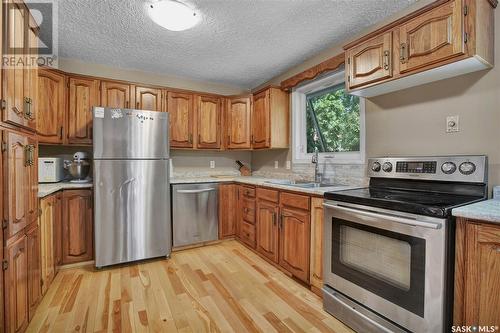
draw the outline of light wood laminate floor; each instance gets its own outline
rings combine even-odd
[[[37,310],[27,332],[230,332],[351,332],[347,327],[322,310],[322,300],[236,241],[226,241],[219,244],[173,253],[171,260],[159,260],[98,271],[88,268],[70,269],[59,272]]]

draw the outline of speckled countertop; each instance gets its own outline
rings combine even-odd
[[[212,182],[236,182],[249,185],[262,186],[279,189],[304,193],[309,194],[322,196],[325,192],[351,189],[360,187],[361,186],[343,185],[337,185],[329,187],[311,188],[305,188],[283,184],[270,183],[270,182],[284,180],[282,179],[278,179],[248,176],[247,177],[241,176],[208,176],[206,177],[184,177],[186,178],[175,177],[170,179],[171,184],[199,183]]]
[[[42,198],[46,196],[61,190],[68,189],[75,189],[90,188],[94,187],[92,182],[88,183],[79,183],[63,182],[59,182],[57,183],[40,183],[38,186],[38,198]]]
[[[496,223],[500,223],[500,199],[492,199],[483,201],[469,205],[453,209],[451,213],[455,216],[470,219],[474,219]]]

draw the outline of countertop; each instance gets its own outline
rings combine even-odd
[[[175,177],[170,179],[171,184],[201,183],[214,182],[236,182],[249,185],[262,186],[284,190],[306,193],[304,194],[323,196],[324,192],[337,191],[358,188],[362,186],[344,185],[338,185],[329,187],[305,188],[281,184],[270,183],[270,181],[279,181],[284,179],[278,179],[248,176],[216,176],[214,177],[209,176],[205,177],[189,177],[185,178]]]
[[[38,198],[42,198],[46,196],[61,190],[68,189],[75,189],[90,188],[94,187],[92,182],[88,183],[79,183],[63,182],[59,182],[57,183],[39,183],[38,188]]]
[[[453,209],[452,214],[457,217],[480,220],[500,224],[500,199],[492,199],[483,201]]]

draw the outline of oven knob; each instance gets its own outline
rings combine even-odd
[[[371,171],[378,172],[381,170],[381,164],[378,162],[374,162],[372,165],[371,169],[373,170]]]
[[[382,166],[382,170],[386,172],[391,172],[392,170],[392,164],[389,162],[385,162]]]
[[[457,168],[455,163],[451,162],[446,162],[442,164],[441,169],[443,173],[448,174],[453,174],[456,170]]]
[[[476,169],[476,167],[474,163],[470,162],[464,162],[460,164],[459,169],[460,172],[465,175],[469,175],[473,173]]]

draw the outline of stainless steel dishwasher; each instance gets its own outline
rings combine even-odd
[[[218,239],[218,183],[198,183],[196,184],[182,184],[172,185],[172,189],[173,247],[179,247]]]

